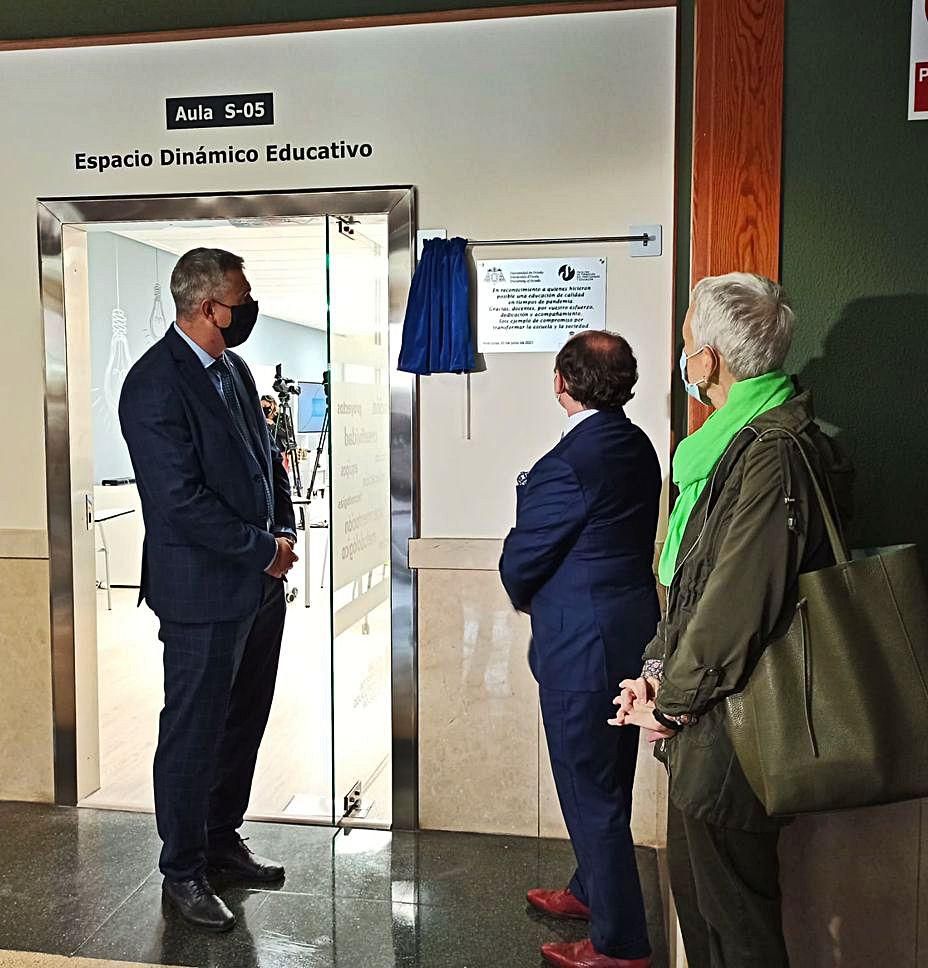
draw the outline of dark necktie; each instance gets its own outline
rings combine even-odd
[[[235,426],[248,452],[252,457],[258,469],[262,469],[262,464],[255,450],[251,435],[248,428],[230,369],[224,357],[220,357],[210,367],[219,377],[223,400]],[[272,497],[266,475],[262,472],[260,476],[264,491],[266,515],[268,521],[272,521]]]

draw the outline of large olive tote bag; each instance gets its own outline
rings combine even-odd
[[[928,796],[928,596],[914,544],[849,553],[834,515],[800,440],[788,431],[778,428],[761,435],[790,436],[807,466],[837,564],[799,577],[798,602],[787,633],[767,644],[743,691],[727,698],[727,723],[736,754],[750,784],[770,816],[783,816],[883,804]]]

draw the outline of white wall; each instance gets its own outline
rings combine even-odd
[[[45,528],[42,433],[43,353],[35,242],[36,197],[311,188],[411,184],[418,187],[420,224],[480,238],[617,234],[635,222],[672,224],[675,11],[636,11],[140,46],[0,53],[4,97],[0,103],[0,130],[7,132],[2,164],[5,221],[0,244],[0,288],[6,300],[6,365],[0,393],[6,459],[0,472],[0,529]],[[490,357],[488,372],[473,377],[473,440],[461,439],[461,382],[449,376],[426,379],[422,391],[422,518],[425,535],[501,535],[510,524],[512,477],[557,440],[562,420],[550,394],[551,357]],[[631,413],[648,429],[663,456],[668,451],[672,259],[668,248],[661,259],[632,260],[620,246],[609,248],[610,325],[628,335],[639,354],[643,380]],[[74,170],[74,152],[107,152],[275,143],[318,144],[337,139],[374,144],[374,157],[292,164],[111,170],[104,174]],[[164,97],[181,95],[275,91],[277,124],[273,127],[165,132]]]

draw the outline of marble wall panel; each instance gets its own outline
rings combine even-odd
[[[538,742],[537,689],[527,665],[528,621],[512,609],[494,571],[422,570],[419,574],[419,642],[420,824],[424,828],[538,836]]]
[[[48,561],[38,559],[3,558],[0,563],[0,660],[4,672],[0,676],[0,799],[51,802],[54,796]]]

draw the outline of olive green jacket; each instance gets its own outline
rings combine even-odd
[[[661,713],[674,717],[686,715],[696,720],[658,746],[657,755],[669,768],[671,801],[685,813],[716,825],[748,830],[771,830],[783,822],[768,818],[741,771],[727,732],[725,697],[742,689],[767,641],[786,630],[796,604],[798,574],[833,564],[822,517],[815,500],[808,474],[794,443],[782,436],[757,437],[774,428],[784,428],[799,437],[817,472],[831,483],[839,514],[847,511],[842,499],[849,491],[851,467],[815,423],[810,393],[801,393],[787,403],[760,416],[737,435],[719,461],[688,522],[667,598],[667,611],[645,653],[645,660],[663,660],[662,680],[655,704]],[[784,703],[795,703],[799,715],[801,696],[783,696]]]

